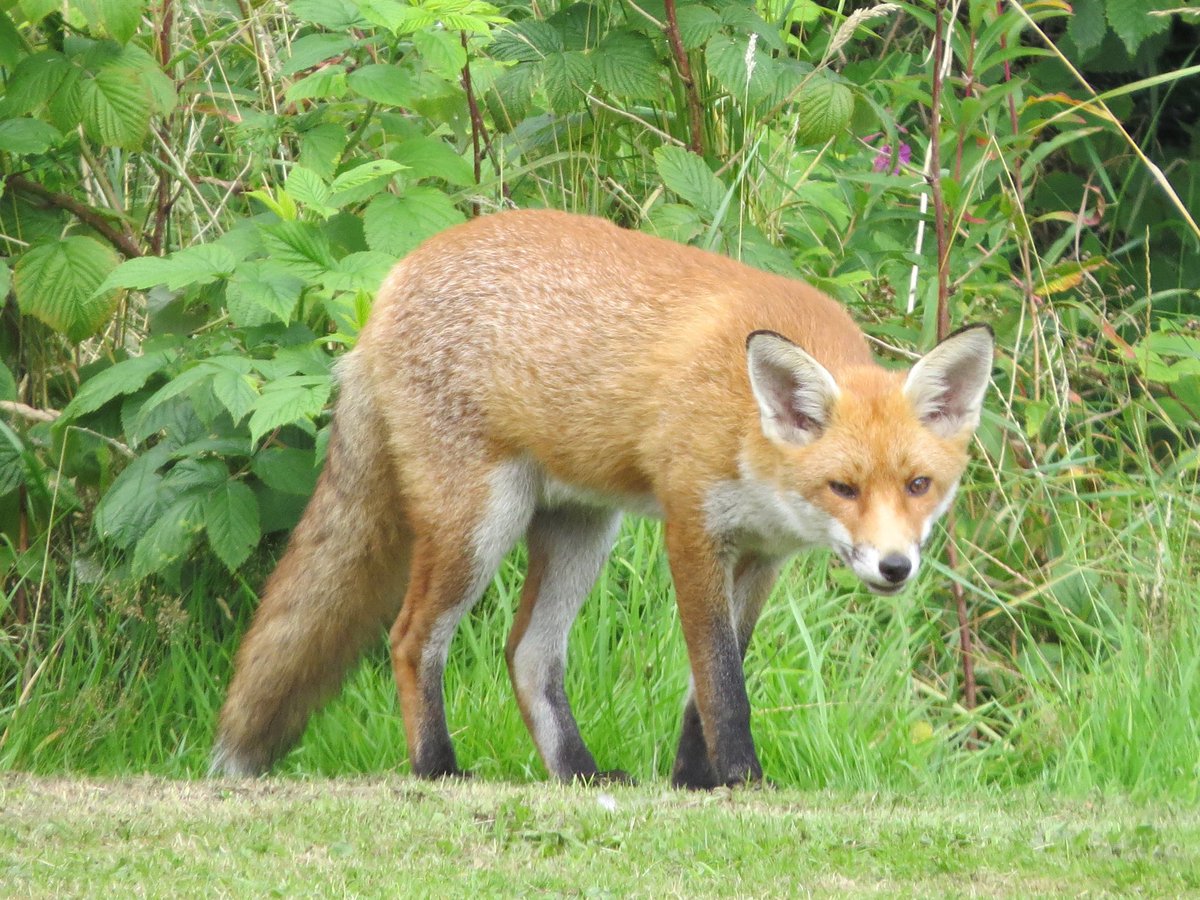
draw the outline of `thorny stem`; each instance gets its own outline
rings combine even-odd
[[[461,80],[467,101],[470,117],[473,154],[473,169],[474,181],[477,186],[481,183],[482,163],[488,141],[486,126],[473,90],[470,68],[468,37],[466,31],[462,31],[459,36],[465,55],[465,59],[461,74]],[[477,199],[471,203],[474,216],[480,214],[480,203]]]
[[[939,342],[950,333],[948,264],[949,240],[946,227],[947,217],[941,179],[941,156],[940,152],[941,118],[940,108],[943,85],[941,62],[945,45],[945,16],[947,0],[936,0],[936,11],[931,100],[930,149],[930,183],[934,213],[937,254],[937,335]],[[951,590],[955,603],[962,657],[963,683],[963,705],[968,711],[976,707],[976,683],[974,667],[973,635],[964,593],[960,583],[952,579]],[[948,546],[947,561],[952,571],[958,568],[958,555],[952,540]],[[956,518],[952,509],[947,517],[947,531],[954,534]],[[974,742],[973,728],[968,741]]]
[[[95,230],[128,258],[138,257],[144,255],[142,249],[131,235],[120,229],[114,227],[102,211],[82,203],[68,195],[52,191],[40,184],[17,174],[0,177],[9,188],[34,196],[57,208],[64,209]]]
[[[666,32],[684,90],[688,107],[690,136],[689,149],[698,155],[704,155],[703,119],[699,95],[691,70],[687,53],[683,45],[678,23],[675,0],[665,0]]]

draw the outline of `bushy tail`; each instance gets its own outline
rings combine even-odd
[[[379,417],[375,415],[360,362],[352,352],[339,367],[341,384],[325,466],[314,494],[292,536],[286,552],[265,587],[259,608],[236,656],[233,678],[221,713],[211,770],[212,774],[253,775],[263,773],[299,739],[311,713],[338,690],[346,673],[365,647],[398,614],[407,578],[409,543],[400,493]]]

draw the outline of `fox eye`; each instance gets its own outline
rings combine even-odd
[[[830,481],[828,486],[834,494],[844,499],[853,500],[857,498],[859,494],[858,488],[852,485],[838,481]]]
[[[924,495],[929,489],[931,485],[931,479],[924,476],[920,476],[910,481],[906,487],[908,494],[915,497]]]

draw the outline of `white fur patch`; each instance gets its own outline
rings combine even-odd
[[[796,493],[784,492],[752,474],[743,461],[739,478],[720,482],[710,490],[705,502],[706,519],[710,530],[744,549],[752,549],[773,556],[788,556],[808,547],[833,545],[832,528],[841,524]]]
[[[562,481],[544,472],[540,472],[539,507],[552,508],[567,506],[578,506],[600,509],[617,509],[637,515],[661,519],[664,514],[661,506],[651,494],[621,494],[596,491]]]
[[[480,598],[508,552],[525,533],[535,508],[536,486],[535,474],[529,465],[521,460],[499,465],[491,474],[489,498],[486,509],[472,536],[473,566],[468,587],[453,607],[442,614],[434,625],[422,653],[422,666],[440,668],[444,666],[452,639],[461,618]]]
[[[529,621],[513,656],[513,676],[514,686],[530,719],[530,731],[547,768],[560,777],[569,777],[571,772],[559,770],[557,763],[561,726],[548,696],[552,674],[564,672],[569,631],[611,548],[619,528],[620,516],[614,514],[606,518],[598,514],[575,521],[565,521],[560,529],[552,531],[542,525],[535,525],[547,563]],[[561,664],[556,668],[547,663],[557,659]]]

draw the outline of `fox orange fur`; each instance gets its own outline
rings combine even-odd
[[[334,692],[366,643],[387,625],[413,770],[426,778],[459,772],[445,720],[442,681],[448,648],[460,618],[477,601],[513,544],[526,537],[530,564],[505,654],[520,708],[547,769],[560,780],[602,776],[575,723],[563,686],[567,634],[614,540],[621,509],[662,517],[692,678],[672,780],[679,786],[704,787],[760,780],[741,662],[753,628],[783,560],[806,546],[831,546],[874,592],[894,593],[912,579],[933,522],[949,507],[965,464],[993,361],[992,331],[977,325],[949,337],[904,374],[874,364],[863,334],[839,304],[802,282],[756,271],[729,259],[584,217],[546,211],[512,211],[477,219],[430,239],[394,267],[355,349],[338,365],[340,386],[325,469],[237,656],[214,755],[214,770],[232,774],[263,773],[300,737],[310,713]]]

